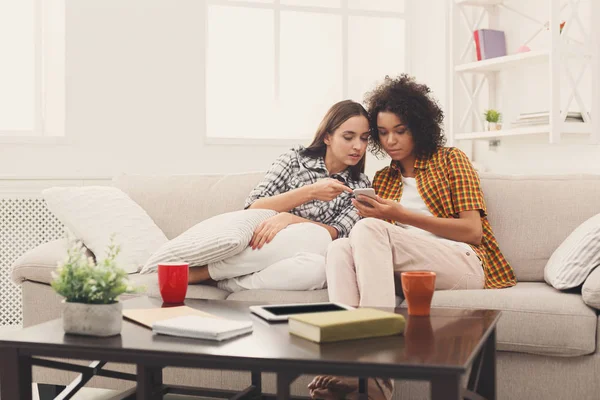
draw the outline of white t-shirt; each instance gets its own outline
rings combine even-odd
[[[429,216],[433,216],[426,205],[418,192],[417,183],[415,178],[407,177],[402,176],[403,188],[402,196],[399,203],[404,207],[414,212],[420,213]],[[396,225],[400,226],[415,233],[437,238],[439,240],[451,245],[457,246],[470,251],[473,249],[467,243],[455,241],[438,236],[428,231],[409,225],[396,222]]]

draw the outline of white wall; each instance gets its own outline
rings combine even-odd
[[[265,169],[278,154],[290,146],[221,146],[204,144],[202,135],[204,128],[204,2],[196,0],[79,0],[67,1],[66,20],[66,132],[73,142],[64,145],[0,144],[0,175],[39,176],[110,176],[121,172],[134,173],[163,173],[234,172]],[[230,129],[244,129],[243,121],[236,121],[234,113],[226,123]]]
[[[0,176],[110,176],[120,173],[209,173],[265,170],[277,156],[291,145],[254,145],[250,146],[212,145],[204,143],[203,134],[205,125],[204,68],[205,3],[198,0],[80,0],[66,2],[66,130],[69,142],[62,144],[0,144]],[[419,68],[419,77],[434,82],[443,98],[445,87],[426,60],[414,60],[414,66]],[[368,157],[367,170],[369,175],[389,162]],[[237,121],[233,111],[230,120],[224,121],[228,129],[247,129],[243,121]],[[428,36],[424,26],[418,26],[422,36]],[[417,11],[423,13],[424,8],[419,5]],[[234,92],[239,88],[225,88]]]
[[[204,115],[204,3],[197,0],[80,0],[67,2],[66,79],[67,112],[66,129],[73,142],[61,145],[0,144],[0,175],[37,176],[109,176],[120,173],[195,173],[234,172],[265,169],[275,157],[290,146],[238,146],[208,145],[203,143]],[[563,145],[549,145],[544,137],[503,139],[497,151],[488,151],[486,141],[476,143],[474,159],[491,171],[511,173],[591,171],[600,172],[600,146],[588,146],[582,138],[568,138]],[[414,39],[411,44],[413,54],[408,63],[410,70],[420,81],[427,82],[442,105],[447,106],[446,19],[446,0],[407,0],[414,15],[408,25]],[[367,168],[370,175],[389,161],[368,159]],[[231,129],[244,129],[243,121],[236,121],[233,113],[232,120],[226,122]]]
[[[447,87],[446,82],[447,60],[446,51],[447,47],[445,31],[447,23],[446,12],[446,0],[407,0],[407,11],[411,17],[407,22],[407,30],[412,36],[407,50],[410,54],[407,58],[407,71],[416,78],[418,82],[425,83],[431,88],[433,97],[437,99],[445,111],[447,104]],[[369,157],[367,163],[367,173],[372,177],[375,171],[389,164],[389,158],[379,160]]]

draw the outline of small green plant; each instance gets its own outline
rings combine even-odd
[[[502,118],[502,114],[496,110],[492,109],[487,109],[484,113],[485,118],[487,122],[494,123],[496,123],[501,122]]]
[[[68,250],[65,260],[59,263],[57,271],[52,273],[53,279],[51,286],[58,294],[64,297],[66,301],[71,303],[104,304],[114,303],[119,295],[126,293],[135,293],[140,290],[128,285],[127,272],[117,266],[116,258],[120,251],[120,247],[114,244],[114,238],[112,236],[107,250],[106,258],[97,264],[92,257],[86,257],[86,251],[81,242],[75,241]]]

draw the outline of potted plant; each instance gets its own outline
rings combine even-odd
[[[85,249],[81,242],[76,242],[68,249],[66,258],[63,262],[59,263],[57,271],[53,273],[52,288],[60,295],[64,297],[62,310],[63,318],[63,327],[66,333],[103,337],[116,335],[121,332],[122,320],[122,303],[118,300],[118,296],[124,293],[133,293],[139,291],[128,284],[127,273],[121,268],[117,266],[116,258],[120,251],[120,247],[113,244],[115,239],[111,238],[105,259],[97,264],[92,257],[86,257]]]
[[[487,109],[484,114],[485,118],[488,123],[488,129],[489,131],[500,130],[501,126],[502,114],[496,110],[492,109]]]

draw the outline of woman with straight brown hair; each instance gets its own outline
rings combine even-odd
[[[190,268],[189,283],[216,281],[218,287],[233,292],[250,289],[306,290],[319,289],[325,287],[325,253],[330,242],[338,238],[346,237],[360,217],[351,202],[353,189],[370,187],[370,183],[364,172],[366,150],[370,134],[367,112],[361,104],[348,100],[337,103],[330,108],[321,122],[311,144],[307,147],[298,146],[284,153],[275,160],[263,179],[250,194],[245,203],[245,209],[269,209],[279,212],[258,226],[247,248],[239,254],[224,260],[199,267]]]

